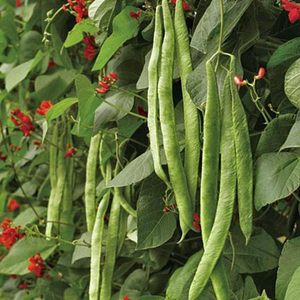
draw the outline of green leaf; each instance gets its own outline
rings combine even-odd
[[[199,51],[206,53],[208,52],[209,44],[216,44],[219,38],[220,22],[220,7],[219,0],[212,0],[210,5],[201,19],[196,28],[192,38],[191,45],[193,47]],[[236,1],[224,0],[224,28],[223,41],[225,41],[238,22],[253,1],[254,0]]]
[[[141,190],[137,204],[137,220],[138,236],[136,249],[139,250],[153,248],[160,246],[171,238],[176,228],[176,219],[173,212],[165,213],[163,210],[165,206],[163,199],[165,195],[166,186],[155,174],[144,181]]]
[[[284,246],[279,260],[279,266],[277,274],[276,289],[276,300],[282,300],[286,299],[286,293],[289,285],[295,272],[300,266],[300,262],[299,258],[300,254],[300,237],[298,237],[288,241]],[[299,287],[299,282],[298,285]]]
[[[93,67],[92,72],[103,68],[109,60],[122,45],[129,39],[133,37],[143,19],[143,13],[139,19],[139,23],[135,18],[130,17],[129,12],[136,12],[140,9],[132,6],[126,6],[113,20],[113,32],[111,36],[105,41],[100,50],[100,52]]]
[[[277,152],[283,144],[289,134],[290,130],[294,123],[294,119],[293,114],[288,114],[284,115],[281,115],[270,122],[267,126],[262,133],[257,146],[256,151],[257,158],[263,154],[273,152]]]
[[[8,254],[0,263],[0,273],[11,275],[9,274],[24,275],[30,272],[27,269],[29,261],[30,256],[35,255],[38,251],[45,261],[53,252],[57,246],[53,241],[49,241],[42,238],[28,237],[29,238],[24,238],[18,241],[11,249]]]
[[[32,209],[33,208],[27,208],[27,209],[18,214],[18,216],[14,219],[13,223],[18,226],[26,226],[27,224],[31,224],[37,221],[38,220],[36,215]],[[39,216],[42,217],[46,214],[47,209],[44,207],[34,207]]]
[[[145,289],[147,284],[147,279],[145,271],[141,269],[136,269],[129,275],[127,277],[122,286],[120,291],[119,300],[124,299],[122,298],[126,295],[130,298],[135,298],[140,296]]]
[[[63,114],[69,107],[76,103],[78,103],[78,99],[76,98],[67,98],[59,102],[53,106],[47,111],[46,118],[48,124],[50,124],[51,121],[57,118]]]
[[[35,83],[35,89],[40,99],[45,99],[53,101],[60,97],[67,89],[73,82],[75,78],[76,70],[65,70],[65,69],[56,72],[50,75],[41,75],[36,78]]]
[[[94,21],[95,26],[97,26],[98,28],[107,27],[102,25],[105,25],[100,22],[104,19],[105,15],[109,13],[110,16],[111,12],[111,9],[112,11],[116,4],[116,0],[94,0],[96,1],[92,2],[88,9],[88,13],[90,18]],[[99,25],[101,24],[102,26]],[[109,24],[104,24],[107,25]]]
[[[274,269],[278,266],[278,262],[280,253],[272,237],[268,234],[261,228],[256,229],[254,233],[251,237],[246,247],[246,241],[238,226],[235,226],[232,233],[232,237],[235,250],[235,267],[240,274],[248,273],[249,274],[263,272]],[[232,263],[233,256],[232,247],[228,241],[224,249],[224,257],[228,259]]]
[[[244,291],[243,300],[247,300],[251,298],[253,298],[259,296],[259,294],[257,290],[256,286],[252,278],[253,277],[247,276],[245,280],[245,286]]]
[[[72,264],[73,264],[77,261],[84,258],[90,258],[91,256],[91,248],[90,248],[86,246],[76,245],[73,253],[72,260]],[[91,241],[91,234],[90,232],[86,232],[81,235],[80,240],[90,243]]]
[[[97,33],[98,29],[94,24],[94,22],[90,19],[83,19],[73,27],[73,29],[69,32],[66,40],[64,44],[64,47],[68,48],[82,41],[85,32],[90,34],[93,35]]]
[[[264,206],[286,197],[298,188],[300,184],[300,165],[299,156],[293,153],[282,152],[280,153],[270,153],[264,154],[260,157],[258,159],[255,166],[255,206],[258,211]]]
[[[201,258],[203,254],[203,251],[199,251],[189,257],[188,261],[186,262],[184,266],[176,270],[170,278],[166,293],[166,296],[168,300],[173,300],[182,299],[181,295],[185,286],[186,285],[190,285],[192,278],[193,278],[199,264]]]
[[[299,140],[300,132],[300,113],[298,113],[297,118],[295,123],[292,127],[286,140],[280,149],[280,151],[281,151],[288,148],[299,148],[300,146],[300,138]]]
[[[299,90],[300,82],[300,59],[298,59],[290,66],[286,74],[284,83],[285,93],[292,104],[299,109],[300,109],[300,88]]]
[[[97,109],[95,113],[94,126],[94,132],[98,131],[101,125],[105,124],[111,121],[116,121],[122,118],[128,114],[123,111],[113,107],[106,103],[102,103]],[[134,96],[127,93],[123,91],[115,91],[104,100],[126,111],[130,112],[133,106],[134,102]]]
[[[152,174],[154,170],[153,157],[152,159],[151,151],[146,151],[131,162],[111,181],[110,182],[106,187],[110,188],[111,187],[120,187],[130,185],[139,182]]]
[[[42,36],[39,32],[35,31],[29,31],[23,36],[22,37],[20,41],[20,49],[19,47],[20,59],[21,63],[23,63],[35,58],[35,57],[39,50],[41,50],[43,46],[42,41]]]
[[[283,299],[288,300],[298,300],[299,298],[299,291],[300,273],[300,267],[298,267],[294,273],[290,282],[287,289],[285,298]]]
[[[41,61],[45,54],[40,51],[36,54],[35,58],[16,67],[11,70],[7,75],[5,79],[5,86],[7,91],[9,92],[23,80],[27,77],[28,73]]]
[[[300,46],[300,39],[299,37],[289,41],[278,47],[271,57],[268,63],[267,68],[267,73],[270,80],[270,86],[272,98],[273,107],[277,107],[280,103],[284,101],[285,96],[284,89],[284,84],[285,80],[284,79],[286,72],[293,62],[300,58],[300,54],[298,50]]]

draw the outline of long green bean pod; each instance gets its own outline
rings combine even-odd
[[[191,198],[193,207],[194,207],[198,183],[198,177],[200,154],[200,136],[199,125],[198,110],[191,98],[186,88],[188,75],[193,71],[191,55],[190,52],[188,31],[185,20],[182,0],[177,0],[176,4],[174,21],[175,39],[177,54],[177,59],[179,67],[183,98],[184,115],[185,137],[185,156],[184,165]]]
[[[92,234],[91,243],[91,265],[90,274],[89,297],[90,300],[99,300],[99,291],[101,268],[101,260],[102,246],[104,227],[104,218],[109,204],[110,196],[110,190],[104,196],[99,205],[97,211],[95,223]],[[111,179],[111,165],[109,160],[106,166],[106,182],[108,183]]]
[[[170,187],[170,184],[161,164],[160,153],[159,134],[158,111],[158,97],[157,93],[158,77],[158,71],[161,51],[161,47],[163,34],[162,22],[161,17],[161,7],[159,4],[156,8],[155,22],[155,26],[152,51],[149,62],[148,71],[148,78],[149,82],[148,91],[148,113],[147,122],[149,130],[150,148],[152,154],[154,165],[154,169],[157,176],[161,179]]]
[[[253,171],[252,154],[247,119],[241,100],[238,93],[237,86],[231,81],[231,87],[233,100],[232,105],[232,112],[234,128],[234,136],[236,152],[237,178],[237,188],[238,206],[240,227],[246,239],[246,244],[247,244],[251,236],[253,228]],[[234,75],[236,74],[235,61],[235,57],[231,56],[230,72]]]
[[[236,193],[236,167],[235,152],[234,137],[232,115],[232,95],[230,87],[230,83],[233,79],[229,72],[225,80],[223,89],[221,105],[222,114],[221,137],[221,164],[220,187],[220,192],[216,215],[212,229],[206,244],[205,250],[196,272],[189,291],[189,300],[196,300],[205,287],[209,279],[216,264],[219,259],[225,243],[231,223]]]
[[[173,76],[174,50],[175,41],[173,24],[171,14],[169,7],[168,0],[163,0],[162,3],[165,33],[162,46],[161,61],[161,72],[158,84],[159,105],[161,126],[163,138],[163,142],[170,178],[176,201],[179,213],[179,219],[182,232],[181,241],[189,229],[189,228],[193,228],[193,209],[192,205],[185,173],[181,159],[179,144],[175,123],[175,117],[172,92]]]
[[[218,190],[219,164],[220,143],[221,133],[221,113],[218,89],[216,77],[211,61],[206,62],[207,82],[207,97],[204,121],[202,166],[200,195],[201,229],[204,246],[206,250],[207,243],[214,221],[217,208]],[[221,260],[220,258],[211,276],[212,283],[218,300],[225,300],[230,298],[230,292],[227,277]]]
[[[49,199],[48,203],[47,214],[47,220],[52,220],[53,218],[53,202],[55,199],[55,195],[57,180],[57,159],[58,137],[58,122],[56,122],[53,129],[51,143],[49,147],[49,168],[50,182],[51,190]],[[47,222],[46,227],[45,233],[47,236],[51,236],[53,224],[52,222]]]
[[[117,255],[119,225],[119,223],[121,208],[119,198],[118,200],[119,194],[115,189],[111,207],[107,234],[106,247],[106,252],[104,265],[102,275],[101,291],[100,295],[100,299],[111,299],[111,288],[114,268]]]
[[[63,131],[60,137],[59,144],[57,172],[57,182],[56,187],[55,198],[53,202],[53,210],[52,219],[48,220],[55,222],[53,223],[58,223],[60,218],[60,207],[62,200],[65,186],[66,178],[66,159],[64,155],[65,153],[66,144],[65,135],[66,128],[65,127],[65,122],[63,125]]]
[[[92,137],[90,142],[90,146],[87,159],[86,172],[85,195],[85,203],[86,215],[87,231],[92,232],[95,221],[96,213],[96,201],[95,197],[96,193],[96,171],[98,154],[100,141],[100,134],[96,134],[96,135]]]

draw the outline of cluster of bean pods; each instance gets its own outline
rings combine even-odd
[[[224,54],[230,56],[230,66],[220,97],[212,59],[206,63],[207,83],[207,97],[204,121],[203,138],[203,149],[200,196],[201,226],[204,249],[203,255],[190,288],[189,299],[193,300],[197,299],[211,277],[213,286],[217,299],[230,300],[230,290],[221,255],[230,228],[236,198],[238,198],[238,206],[240,226],[248,244],[252,232],[253,188],[253,173],[252,158],[249,134],[246,116],[236,86],[233,81],[235,74],[235,57],[229,54]],[[198,166],[200,151],[198,112],[186,89],[187,76],[192,72],[192,66],[189,45],[189,38],[184,16],[182,0],[177,0],[174,19],[173,21],[167,0],[162,0],[162,6],[157,5],[153,48],[149,64],[148,74],[149,79],[148,100],[149,113],[148,118],[148,124],[150,135],[150,146],[154,162],[154,166],[157,176],[165,182],[168,187],[173,190],[178,208],[180,225],[183,239],[188,230],[192,228],[192,216],[195,209],[195,201],[198,177]],[[174,56],[176,50],[182,85],[184,110],[185,134],[185,153],[184,166],[182,163],[175,124],[175,118],[172,92]],[[164,150],[168,167],[168,177],[162,167],[160,155],[159,134],[160,128],[162,133]],[[219,159],[221,164],[220,179],[219,185]],[[162,26],[161,11],[163,16]]]

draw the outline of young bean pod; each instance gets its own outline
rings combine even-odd
[[[183,2],[182,0],[177,0],[176,4],[174,21],[175,37],[177,56],[181,80],[183,99],[185,135],[185,156],[184,165],[193,208],[195,205],[195,201],[198,182],[198,177],[200,154],[200,136],[199,125],[198,110],[191,98],[186,88],[188,75],[193,71],[192,62],[189,44],[189,37],[184,15]]]
[[[110,190],[104,196],[99,205],[97,210],[96,219],[92,234],[91,243],[91,263],[90,274],[89,297],[90,300],[99,300],[99,291],[101,268],[101,260],[102,246],[104,227],[104,218],[109,204],[110,196]],[[111,165],[109,160],[106,166],[106,182],[108,183],[111,179]]]
[[[161,56],[161,72],[158,84],[159,105],[161,126],[163,138],[163,144],[169,172],[170,179],[173,189],[179,213],[179,219],[182,232],[181,241],[189,229],[189,228],[193,228],[193,209],[188,187],[187,181],[182,163],[175,121],[175,116],[172,91],[173,79],[174,49],[175,43],[173,23],[169,7],[168,0],[163,0],[162,2],[164,26],[165,30],[165,35],[163,40]]]
[[[56,188],[57,180],[57,159],[58,137],[58,122],[56,122],[53,129],[51,143],[49,147],[49,166],[50,182],[51,188],[47,211],[47,220],[52,220],[53,218],[53,202],[55,199]],[[45,232],[46,236],[51,236],[53,224],[51,221],[46,224],[46,228]]]
[[[100,141],[100,134],[97,134],[91,138],[87,161],[86,170],[85,196],[85,205],[86,213],[87,231],[92,232],[95,220],[96,214],[96,201],[95,197],[96,189],[96,171],[98,154]]]
[[[155,27],[154,34],[152,51],[149,62],[148,71],[148,78],[149,82],[148,91],[148,117],[147,119],[149,131],[150,147],[153,159],[155,172],[159,178],[163,180],[167,185],[169,187],[171,187],[169,182],[167,176],[164,171],[161,164],[160,153],[159,134],[158,111],[158,97],[157,93],[158,77],[158,70],[159,66],[163,33],[162,23],[161,16],[161,7],[159,4],[156,8],[155,21]]]
[[[246,239],[246,244],[247,244],[251,236],[253,228],[253,170],[252,155],[249,132],[246,114],[237,90],[237,86],[231,81],[231,87],[233,100],[232,105],[232,111],[234,130],[234,135],[236,154],[237,176],[237,188],[238,206],[240,227]],[[231,55],[230,71],[232,74],[236,74],[235,57]]]
[[[232,115],[232,92],[230,86],[230,84],[233,79],[232,75],[230,72],[226,78],[224,84],[221,103],[222,118],[221,133],[221,164],[220,187],[219,201],[213,226],[207,242],[203,256],[200,262],[190,288],[189,293],[189,300],[196,300],[205,287],[220,256],[226,241],[232,218],[235,198],[236,194],[236,167],[235,152],[234,137]]]
[[[203,145],[201,185],[200,193],[201,229],[204,247],[205,251],[213,225],[217,208],[218,192],[219,161],[221,130],[221,113],[218,89],[216,77],[211,61],[206,62],[207,84],[207,98],[205,110],[203,133]],[[211,276],[212,283],[218,300],[225,300],[230,298],[230,293],[226,274],[221,260],[220,258]]]

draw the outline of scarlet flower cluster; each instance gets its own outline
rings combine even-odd
[[[137,107],[139,115],[146,117],[147,117],[147,113],[144,109],[143,106],[140,105]]]
[[[123,300],[132,300],[130,298],[125,295],[123,298]]]
[[[183,8],[185,11],[189,11],[190,10],[190,6],[184,1],[186,0],[183,0]],[[171,1],[174,6],[176,5],[176,0],[173,0]]]
[[[282,6],[285,10],[289,12],[289,14],[288,16],[291,23],[295,23],[296,21],[300,19],[300,5],[296,3],[292,2],[290,2],[287,0],[282,0]]]
[[[0,150],[0,161],[6,162],[5,161],[7,160],[7,156],[4,156],[2,152]]]
[[[42,142],[40,141],[34,140],[33,143],[35,145],[38,147],[41,146]]]
[[[240,76],[236,75],[235,74],[233,81],[237,86],[243,86],[249,83],[248,82],[247,80],[243,80]],[[258,72],[258,74],[254,76],[255,81],[256,80],[259,80],[263,78],[265,76],[265,72],[266,72],[264,68],[261,67]]]
[[[64,156],[67,157],[72,157],[75,151],[75,150],[71,145],[69,142],[67,145],[67,147],[69,150],[65,152]]]
[[[8,218],[7,218],[1,223],[1,227],[5,230],[1,232],[0,233],[0,244],[4,245],[6,250],[10,250],[10,249],[18,240],[23,238],[24,236],[23,234],[19,232],[20,226],[13,226],[12,221]]]
[[[85,44],[86,45],[84,51],[84,57],[89,60],[93,60],[92,59],[96,53],[96,49],[94,36],[89,35],[85,37],[84,36],[83,41]]]
[[[101,88],[96,88],[96,90],[98,93],[105,94],[108,92],[112,84],[114,84],[116,80],[117,82],[118,77],[116,73],[112,72],[108,75],[110,76],[103,76],[102,80],[99,81],[99,86],[100,84]]]
[[[46,115],[47,111],[53,106],[52,101],[42,101],[39,108],[36,109],[36,112],[41,115]]]
[[[199,232],[200,232],[200,218],[198,214],[196,213],[194,213],[193,218],[194,220],[193,225],[195,229]]]
[[[17,7],[21,7],[22,3],[21,4],[21,0],[16,0],[15,5]]]
[[[37,252],[35,257],[33,254],[29,259],[29,263],[28,267],[27,267],[29,271],[35,273],[36,277],[38,278],[43,277],[43,276],[45,272],[45,266],[44,261],[40,254],[40,253]]]
[[[77,23],[81,21],[83,19],[88,17],[88,12],[86,0],[76,0],[73,2],[72,0],[68,0],[69,6],[75,11],[76,15],[76,21]],[[66,10],[66,6],[64,4],[63,9]],[[92,0],[91,2],[93,2]]]
[[[20,109],[16,109],[11,112],[11,119],[14,124],[19,127],[22,132],[23,132],[25,136],[30,136],[31,132],[35,130],[35,128],[32,123],[30,117],[21,112]]]
[[[20,208],[20,204],[14,199],[10,199],[9,203],[7,207],[8,210],[13,211],[18,208]]]

